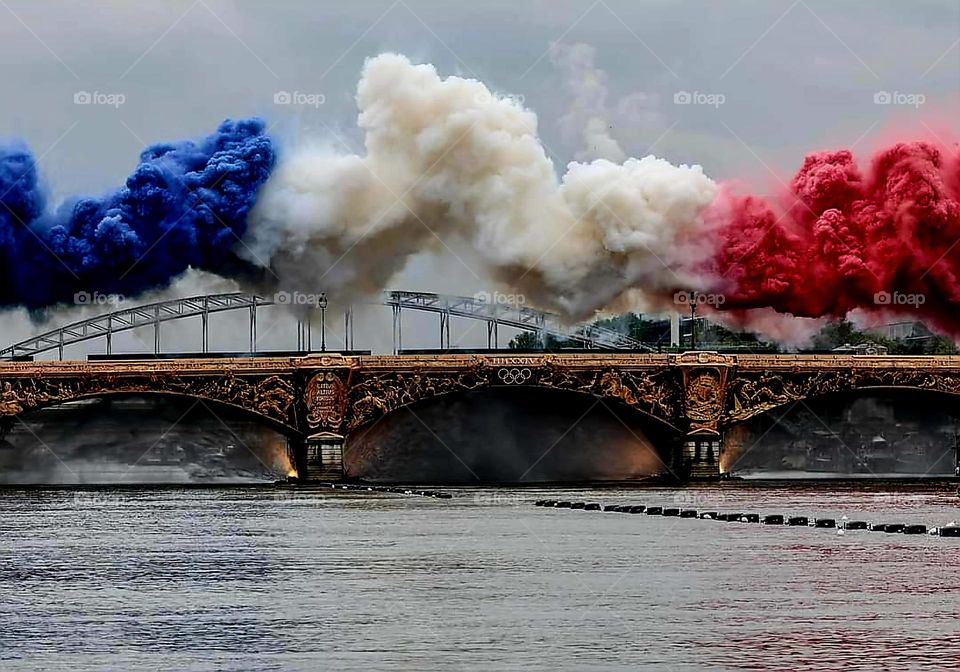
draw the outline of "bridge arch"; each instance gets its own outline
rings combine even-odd
[[[740,423],[760,415],[780,410],[799,402],[807,402],[844,394],[883,391],[932,393],[949,397],[960,397],[960,371],[953,369],[891,367],[885,368],[851,368],[823,370],[739,373],[731,377],[727,390],[724,424],[728,426]]]
[[[0,381],[0,418],[11,419],[36,411],[79,400],[124,396],[172,397],[200,401],[215,408],[229,409],[241,416],[248,417],[292,439],[302,439],[303,433],[298,426],[295,411],[296,395],[293,386],[280,376],[268,376],[253,380],[233,375],[229,371],[223,376],[199,378],[173,378],[155,375],[131,376],[86,376],[57,379],[36,376],[9,378]]]
[[[767,471],[797,474],[823,473],[880,477],[895,474],[912,477],[940,477],[954,473],[960,429],[960,393],[913,386],[863,385],[819,394],[782,404],[724,428],[721,470],[728,472],[755,473]]]
[[[674,381],[675,372],[659,369],[624,369],[616,367],[577,370],[569,367],[558,366],[544,358],[528,361],[520,360],[501,362],[483,361],[469,367],[450,371],[422,369],[386,372],[363,376],[359,381],[354,381],[346,395],[345,433],[353,432],[399,409],[421,404],[428,400],[478,390],[513,389],[535,389],[556,391],[608,401],[646,417],[668,431],[681,434],[681,395]]]
[[[623,481],[671,473],[675,470],[675,451],[682,435],[659,420],[610,397],[602,405],[594,395],[539,386],[516,387],[493,385],[423,399],[396,409],[346,435],[343,450],[343,468],[348,477],[388,481],[479,483],[523,483],[585,481]]]

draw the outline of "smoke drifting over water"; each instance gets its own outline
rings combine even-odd
[[[158,145],[147,150],[125,187],[100,199],[71,199],[53,211],[45,205],[31,155],[19,145],[0,151],[0,304],[37,308],[69,300],[76,291],[116,292],[130,296],[167,284],[190,267],[247,282],[252,274],[275,281],[279,290],[326,293],[345,303],[381,289],[417,254],[445,249],[448,241],[465,241],[476,254],[477,271],[525,296],[528,305],[555,310],[572,320],[591,318],[598,309],[676,309],[675,292],[697,291],[724,295],[724,302],[712,304],[744,327],[796,340],[812,323],[786,329],[782,314],[814,319],[855,313],[878,319],[891,313],[916,315],[953,334],[960,333],[960,171],[958,147],[938,142],[899,142],[879,152],[865,169],[848,150],[810,154],[785,193],[769,199],[743,195],[730,183],[717,185],[697,166],[676,166],[653,156],[628,159],[609,131],[606,80],[589,47],[554,45],[550,58],[563,70],[573,106],[561,122],[568,132],[583,133],[590,162],[574,162],[558,171],[537,135],[538,117],[512,97],[495,94],[480,81],[438,74],[433,66],[414,64],[399,54],[383,54],[367,61],[357,88],[358,126],[364,134],[364,153],[344,155],[308,142],[284,148],[275,167],[275,149],[258,120],[226,122],[206,140]]]
[[[401,55],[387,54],[368,60],[358,87],[359,126],[365,133],[366,155],[338,156],[312,147],[293,149],[266,184],[255,208],[247,241],[253,259],[268,260],[280,278],[295,288],[322,285],[337,294],[382,288],[413,253],[438,247],[440,240],[455,236],[470,242],[489,273],[544,307],[556,309],[574,318],[587,317],[631,288],[642,287],[651,294],[693,281],[691,261],[706,260],[707,251],[694,234],[703,227],[699,212],[715,198],[715,186],[698,167],[674,166],[653,156],[618,164],[603,159],[592,163],[572,163],[560,180],[537,137],[537,117],[508,97],[499,97],[478,81],[455,77],[441,78],[431,65],[415,65]]]
[[[612,125],[607,107],[607,74],[595,66],[595,49],[589,45],[579,43],[572,45],[553,43],[549,51],[551,60],[565,74],[565,86],[572,99],[570,110],[560,119],[561,128],[568,140],[576,139],[582,142],[584,149],[577,156],[578,160],[606,159],[621,164],[628,156],[609,132]]]
[[[197,141],[156,144],[142,152],[139,165],[122,188],[98,198],[73,198],[54,209],[48,209],[33,155],[19,143],[0,148],[0,262],[0,305],[22,305],[33,309],[73,300],[78,292],[132,295],[166,284],[190,267],[228,274],[235,259],[231,251],[246,229],[246,217],[257,191],[270,172],[275,156],[261,120],[224,121],[215,134]]]
[[[717,283],[725,295],[724,309],[769,308],[801,317],[844,316],[857,309],[863,313],[900,313],[920,316],[953,335],[960,334],[960,254],[955,245],[960,236],[960,151],[957,146],[950,147],[931,142],[902,142],[877,153],[864,172],[848,149],[808,155],[778,203],[723,190],[713,207],[720,224],[719,247],[713,271],[724,280]],[[748,325],[753,316],[746,314],[742,317]]]
[[[0,483],[15,484],[41,483],[50,484],[200,483],[269,482],[294,472],[284,437],[255,423],[220,413],[222,419],[187,400],[126,396],[71,403],[29,414],[11,426],[0,443]]]

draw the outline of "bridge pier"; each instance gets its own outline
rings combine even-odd
[[[338,481],[344,479],[343,450],[345,439],[342,435],[328,432],[323,432],[307,437],[304,443],[304,449],[302,458],[298,460],[298,471],[303,481]]]
[[[720,478],[720,455],[722,448],[722,435],[716,432],[701,430],[687,434],[683,441],[681,452],[682,471],[689,480],[711,480]]]

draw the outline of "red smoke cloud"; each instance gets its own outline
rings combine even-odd
[[[954,335],[960,334],[960,149],[927,142],[902,142],[876,153],[865,173],[849,150],[821,152],[808,155],[783,196],[773,203],[759,197],[737,195],[725,185],[708,216],[720,221],[718,249],[711,271],[722,279],[719,289],[725,294],[724,310],[742,311],[762,307],[803,317],[843,316],[853,309],[910,313]]]

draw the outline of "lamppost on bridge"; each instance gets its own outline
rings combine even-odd
[[[690,326],[690,347],[691,351],[696,350],[695,332],[696,324],[696,310],[698,294],[695,290],[689,293],[690,301],[691,319]]]
[[[325,353],[325,313],[328,303],[326,293],[322,292],[319,297],[318,306],[321,312],[321,351]]]

